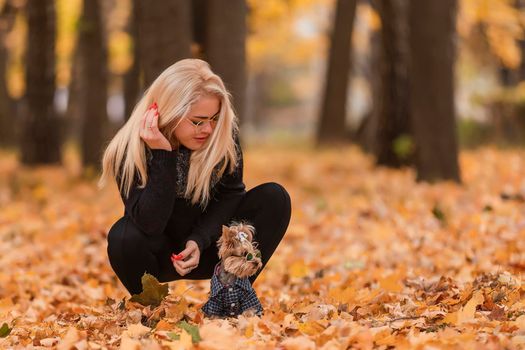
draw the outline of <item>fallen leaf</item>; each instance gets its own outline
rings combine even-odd
[[[194,343],[198,343],[201,339],[198,327],[190,324],[185,321],[181,321],[177,323],[178,327],[185,330],[187,333],[191,335],[191,338]]]
[[[158,281],[154,276],[145,272],[141,279],[143,290],[140,294],[133,294],[129,301],[137,302],[145,306],[150,305],[156,306],[160,305],[161,301],[167,296],[169,292],[169,288],[167,283],[161,285]]]

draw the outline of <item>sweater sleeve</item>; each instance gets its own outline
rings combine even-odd
[[[233,216],[244,195],[246,192],[246,188],[243,182],[243,156],[238,135],[235,140],[237,146],[238,156],[238,162],[237,166],[232,173],[226,173],[216,185],[216,194],[210,202],[204,212],[193,227],[191,232],[186,241],[192,240],[196,242],[201,253],[217,240],[221,232],[222,224],[226,225]]]
[[[176,158],[175,151],[170,151],[158,149],[150,150],[152,156],[148,161],[147,169],[148,179],[144,188],[138,188],[139,180],[137,172],[127,199],[124,195],[123,191],[119,192],[125,206],[125,212],[138,227],[142,231],[148,235],[160,235],[164,230],[172,213],[173,208],[176,196],[175,190],[176,172]],[[121,180],[118,176],[117,181]]]

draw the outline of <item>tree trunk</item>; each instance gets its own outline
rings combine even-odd
[[[147,88],[158,76],[163,71],[169,66],[181,59],[191,57],[190,51],[192,26],[191,25],[191,0],[158,0],[154,1],[138,0],[134,3],[137,7],[138,40],[139,60],[142,66],[144,77],[144,84]]]
[[[137,24],[138,12],[137,4],[138,0],[132,0],[132,10],[128,24],[128,31],[133,41],[133,64],[124,76],[124,90],[125,112],[125,120],[128,120],[136,103],[137,103],[141,89],[140,78],[140,62],[139,57],[140,55],[138,47],[138,26]]]
[[[192,25],[193,43],[197,45],[196,52],[193,52],[193,56],[198,58],[205,59],[204,54],[204,49],[207,32],[208,5],[207,0],[192,0],[192,18],[193,20]]]
[[[80,24],[79,42],[81,75],[80,84],[83,96],[82,100],[83,104],[80,110],[81,119],[81,150],[83,165],[100,169],[100,163],[105,135],[105,131],[108,122],[106,109],[107,101],[107,53],[103,35],[103,27],[101,15],[100,0],[84,0],[83,13]]]
[[[400,144],[402,136],[408,138],[411,133],[409,129],[409,100],[408,77],[408,36],[407,15],[408,5],[406,0],[376,0],[376,6],[381,19],[381,43],[379,71],[381,86],[379,91],[380,95],[374,103],[378,108],[378,115],[376,141],[374,147],[374,152],[378,164],[393,167],[398,167],[409,163],[409,150],[405,150],[395,146]]]
[[[17,141],[15,137],[16,134],[17,120],[15,119],[14,104],[15,103],[8,93],[6,77],[7,77],[7,68],[8,54],[5,41],[7,35],[11,30],[15,22],[16,8],[12,5],[11,1],[5,1],[5,2],[0,13],[0,76],[3,77],[0,83],[0,146],[15,146]]]
[[[228,90],[233,96],[233,106],[239,119],[241,124],[245,114],[245,99],[247,82],[246,65],[246,24],[247,6],[245,0],[229,0],[226,7],[224,0],[208,0],[207,12],[206,33],[204,47],[204,57],[210,63],[212,70],[222,78]]]
[[[317,128],[317,140],[318,144],[324,144],[343,141],[347,137],[346,128],[346,107],[347,93],[351,64],[351,42],[356,6],[356,0],[337,0],[335,12],[335,22],[331,37],[331,44],[321,112],[319,124]]]
[[[362,119],[357,129],[352,136],[355,141],[359,143],[363,150],[370,153],[375,154],[380,108],[381,89],[382,89],[381,75],[377,73],[377,69],[381,64],[381,35],[379,30],[374,30],[370,35],[370,50],[366,59],[367,63],[364,68],[363,73],[363,77],[369,82],[372,101],[370,108]]]
[[[457,0],[411,0],[409,12],[410,34],[410,67],[411,115],[416,147],[416,164],[419,180],[427,181],[448,180],[460,181],[460,176],[457,155],[458,151],[455,120],[454,97],[455,25],[457,5]]]
[[[55,42],[56,32],[55,5],[54,0],[40,0],[38,1],[28,1],[26,6],[28,22],[28,35],[26,83],[26,98],[27,106],[24,116],[21,144],[21,163],[34,165],[40,164],[61,163],[61,158],[60,148],[61,144],[61,137],[60,126],[54,108],[55,78]]]

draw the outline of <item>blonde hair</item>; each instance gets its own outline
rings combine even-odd
[[[192,105],[202,96],[217,96],[221,103],[218,122],[205,147],[192,152],[191,156],[186,188],[184,196],[194,204],[198,203],[204,208],[210,200],[210,180],[214,169],[218,166],[218,178],[222,176],[228,164],[230,173],[237,167],[238,157],[234,136],[238,133],[238,122],[231,103],[231,94],[227,91],[221,78],[212,72],[208,63],[199,59],[183,59],[170,66],[162,72],[145,92],[134,108],[130,117],[109,143],[102,157],[102,173],[98,183],[99,188],[104,187],[109,180],[116,180],[120,190],[127,198],[137,172],[140,176],[140,188],[144,188],[148,180],[147,171],[146,144],[139,135],[142,117],[152,103],[157,102],[159,113],[158,128],[173,146],[178,144],[173,131],[186,116]]]

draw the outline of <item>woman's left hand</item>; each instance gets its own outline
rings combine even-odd
[[[186,248],[178,255],[182,255],[182,260],[176,260],[172,258],[172,261],[177,272],[182,276],[186,275],[199,265],[200,257],[200,252],[197,244],[194,240],[189,240],[186,244]]]

